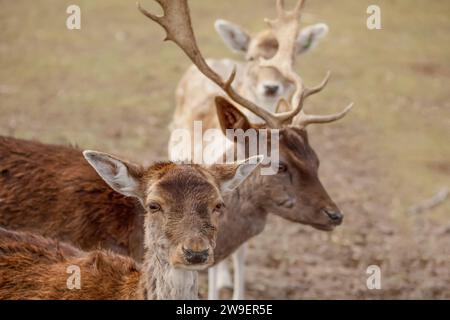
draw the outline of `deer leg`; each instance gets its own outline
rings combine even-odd
[[[245,260],[247,248],[247,244],[243,244],[232,256],[233,260],[234,270],[234,283],[233,300],[244,300],[245,284],[245,274],[244,276],[245,268]]]
[[[219,290],[223,288],[227,288],[231,289],[233,288],[233,284],[231,279],[231,275],[229,267],[227,263],[228,262],[224,260],[217,265],[218,270],[217,277],[217,287]]]
[[[218,295],[217,280],[218,266],[214,266],[208,269],[208,300],[218,300]]]

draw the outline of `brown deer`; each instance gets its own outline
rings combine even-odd
[[[143,264],[139,265],[129,258],[104,250],[85,252],[68,245],[25,232],[14,232],[0,229],[0,299],[194,299],[198,299],[197,278],[197,270],[202,270],[213,263],[219,217],[223,209],[223,201],[221,193],[227,193],[239,185],[261,163],[261,157],[238,163],[208,166],[167,163],[159,163],[145,169],[107,154],[91,151],[84,151],[87,160],[111,188],[122,195],[135,198],[142,206],[141,212],[143,223],[145,246]],[[80,271],[80,288],[67,288],[67,271],[69,266],[77,266]]]
[[[235,251],[235,285],[234,298],[242,298],[244,281],[243,274],[243,253],[237,249],[249,239],[263,231],[268,213],[273,213],[291,221],[310,225],[321,230],[332,230],[343,221],[343,215],[324,189],[318,177],[319,159],[309,144],[305,126],[316,123],[329,123],[343,118],[351,109],[352,105],[337,114],[323,116],[306,114],[302,108],[306,97],[321,91],[327,83],[329,74],[320,85],[311,89],[304,87],[302,80],[293,70],[293,61],[297,47],[296,41],[299,33],[299,19],[303,1],[299,1],[293,11],[285,11],[281,0],[277,2],[278,19],[268,21],[272,32],[278,43],[278,49],[273,57],[259,59],[260,66],[274,69],[293,85],[294,91],[289,104],[286,99],[281,99],[276,109],[281,112],[275,113],[242,96],[232,85],[237,73],[234,68],[226,80],[207,63],[197,46],[189,14],[189,9],[186,0],[169,1],[163,0],[156,0],[162,7],[164,16],[157,16],[139,7],[143,14],[163,27],[167,35],[167,40],[171,40],[183,50],[202,74],[225,92],[234,104],[223,98],[215,98],[218,116],[218,122],[206,121],[205,128],[219,126],[224,133],[228,129],[266,129],[270,131],[279,131],[279,148],[273,152],[279,153],[278,173],[274,175],[255,175],[249,179],[236,191],[225,198],[228,215],[221,220],[216,257],[217,263]],[[193,107],[184,109],[185,114],[178,123],[174,123],[173,130],[180,128],[192,130],[192,121],[197,120],[205,121],[201,110]],[[217,298],[217,270],[211,267],[209,281],[209,297],[213,299]],[[170,151],[172,158],[193,159],[191,154],[179,154],[177,150],[178,146],[172,138]],[[192,99],[207,105],[207,99],[196,96],[197,90],[183,92],[185,101]],[[263,123],[253,124],[239,108],[246,109],[263,120]],[[209,148],[220,152],[205,159],[213,162],[224,157],[226,150],[218,148]],[[236,147],[246,149],[245,145]],[[225,145],[221,140],[218,145]]]

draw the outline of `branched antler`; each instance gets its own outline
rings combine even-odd
[[[326,76],[320,85],[312,88],[305,88],[301,97],[298,109],[299,111],[299,115],[293,119],[293,124],[298,127],[304,128],[310,124],[330,123],[342,119],[352,108],[354,103],[351,103],[341,112],[329,115],[309,115],[304,112],[303,107],[303,101],[309,96],[317,93],[321,91],[327,84],[329,80],[331,73],[328,71]]]

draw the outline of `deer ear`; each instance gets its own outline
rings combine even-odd
[[[231,103],[225,98],[218,95],[215,99],[216,108],[219,121],[222,131],[225,135],[227,129],[241,129],[245,131],[252,128],[252,127],[246,116]]]
[[[123,161],[108,154],[94,151],[87,150],[82,153],[88,162],[105,182],[114,190],[126,196],[135,197],[140,197],[140,180],[143,175],[143,171],[140,166]]]
[[[324,38],[328,33],[329,29],[327,25],[323,23],[319,23],[314,25],[309,26],[302,29],[297,39],[297,54],[301,54],[306,52],[314,48],[319,44],[320,40]]]
[[[248,33],[240,27],[236,25],[225,20],[217,20],[215,23],[215,28],[225,43],[229,48],[235,52],[246,52],[248,48],[250,40],[250,37]]]
[[[224,193],[230,192],[237,188],[240,184],[248,178],[251,174],[262,162],[264,157],[261,155],[251,157],[242,161],[226,164],[216,164],[211,166],[210,169],[216,178],[219,183],[221,192]]]

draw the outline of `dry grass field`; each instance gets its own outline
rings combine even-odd
[[[313,299],[336,298],[347,299],[450,298],[450,199],[419,213],[411,213],[408,209],[450,186],[450,30],[450,1],[403,0],[309,0],[303,23],[326,22],[330,27],[330,34],[314,51],[298,59],[297,67],[306,84],[313,85],[319,82],[328,69],[334,73],[326,90],[309,101],[307,108],[320,113],[335,111],[353,100],[356,107],[346,119],[333,125],[310,128],[310,139],[321,160],[321,178],[330,193],[346,214],[344,224],[332,233],[325,233],[272,217],[264,232],[250,241],[247,274],[247,297],[254,299]],[[167,158],[168,125],[174,108],[174,91],[178,81],[190,63],[176,46],[162,42],[163,32],[137,12],[134,0],[41,0],[33,2],[25,0],[0,0],[0,134],[110,152],[147,163]],[[213,29],[214,20],[222,18],[237,22],[253,32],[264,28],[263,17],[273,17],[274,0],[238,0],[229,1],[191,0],[193,21],[201,49],[207,57],[228,57],[242,59],[228,50]],[[66,6],[77,3],[82,9],[82,30],[66,30]],[[382,11],[382,30],[367,30],[366,25],[366,10],[369,4],[378,4]],[[373,264],[380,266],[382,273],[382,290],[368,290],[366,286],[366,268]],[[144,5],[152,9],[152,0],[141,0]]]

